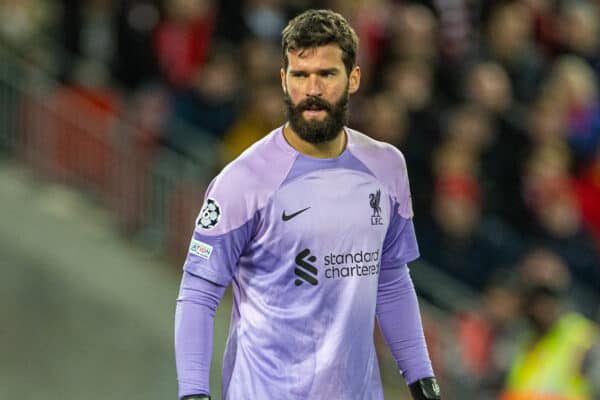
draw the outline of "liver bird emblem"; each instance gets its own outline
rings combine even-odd
[[[380,201],[381,193],[379,189],[374,193],[369,194],[370,201],[370,205],[373,209],[373,213],[372,217],[380,217],[381,208],[380,205]]]

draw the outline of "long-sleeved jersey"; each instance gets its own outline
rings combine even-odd
[[[234,301],[223,367],[223,395],[225,399],[352,399],[381,400],[383,396],[373,338],[379,275],[382,270],[402,267],[419,256],[413,224],[410,191],[404,158],[395,147],[374,140],[356,131],[346,128],[347,146],[340,156],[330,159],[311,158],[298,152],[288,144],[280,127],[255,144],[223,170],[211,183],[197,221],[184,269],[188,273],[223,286],[232,284]],[[426,349],[414,348],[416,360],[426,360],[416,369],[431,371]],[[407,323],[414,323],[414,309],[407,312]],[[400,322],[403,310],[398,310]]]

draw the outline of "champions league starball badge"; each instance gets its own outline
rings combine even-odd
[[[197,221],[198,226],[203,229],[211,229],[216,226],[219,221],[221,210],[220,206],[215,200],[211,198],[207,198],[206,202],[201,211]]]

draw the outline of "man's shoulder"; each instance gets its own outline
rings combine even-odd
[[[400,150],[390,144],[373,139],[362,133],[348,128],[349,142],[349,149],[356,158],[367,167],[389,192],[400,204],[399,212],[404,218],[408,218],[412,217],[412,206],[406,163],[403,155]]]
[[[360,155],[371,157],[382,157],[386,159],[381,162],[396,160],[399,161],[403,161],[404,157],[401,151],[396,147],[388,143],[377,140],[357,130],[347,128],[347,131],[351,138],[351,145],[353,150]]]
[[[276,135],[280,133],[280,128],[272,131],[256,142],[247,149],[239,156],[224,167],[214,180],[213,184],[220,187],[227,187],[228,191],[240,194],[247,193],[248,191],[257,192],[267,192],[275,190],[285,177],[293,160],[293,156],[282,150],[276,139]]]
[[[350,149],[353,154],[362,161],[370,168],[380,170],[376,166],[381,166],[387,169],[394,167],[406,168],[404,156],[398,148],[388,143],[374,139],[363,133],[353,129],[347,128],[348,135],[350,136]]]

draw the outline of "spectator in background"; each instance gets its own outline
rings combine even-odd
[[[423,5],[407,3],[401,7],[395,8],[393,18],[395,22],[391,26],[390,37],[388,43],[387,56],[396,59],[409,59],[414,58],[435,63],[439,56],[438,50],[437,33],[438,26],[435,16],[431,10]]]
[[[113,14],[114,2],[107,0],[88,0],[83,2],[81,34],[81,46],[80,50],[83,57],[81,64],[78,69],[90,68],[90,75],[95,73],[106,75],[101,78],[112,84],[112,78],[107,67],[112,60],[115,49],[113,34]],[[94,79],[90,77],[85,80]],[[89,60],[89,65],[85,60]],[[79,70],[75,73],[81,73]],[[79,78],[80,81],[84,79]]]
[[[469,162],[464,165],[469,168],[457,172],[461,175],[471,176],[477,187],[477,197],[481,200],[477,203],[485,207],[481,211],[486,213],[494,208],[490,206],[494,200],[494,188],[482,164],[483,156],[491,150],[490,146],[495,140],[495,133],[494,128],[491,124],[490,114],[483,108],[474,103],[464,103],[448,110],[445,118],[446,124],[442,145],[436,150],[436,154],[433,164],[437,177],[446,173],[444,165],[450,161],[449,167],[454,169],[458,165],[457,160],[462,159]]]
[[[591,303],[598,300],[597,293],[600,293],[600,261],[591,236],[582,222],[580,211],[578,208],[572,183],[568,170],[569,155],[567,146],[559,147],[544,146],[534,150],[526,166],[523,193],[527,204],[532,214],[528,239],[532,245],[544,246],[550,249],[562,257],[567,264],[571,274],[578,283],[589,288],[596,293],[595,299]],[[580,304],[588,311],[596,304]]]
[[[156,52],[152,42],[156,29],[162,18],[161,0],[120,0],[117,4],[114,17],[114,35],[115,45],[114,56],[111,61],[112,71],[120,86],[129,91],[135,90],[145,84],[158,81],[160,77]]]
[[[216,11],[214,0],[166,0],[166,18],[158,25],[155,39],[156,55],[163,76],[166,82],[174,88],[188,87],[201,71],[208,56],[212,43]]]
[[[369,135],[375,139],[392,144],[404,152],[406,148],[406,142],[408,134],[409,121],[405,104],[391,91],[385,91],[381,92],[376,92],[367,97],[361,105],[364,108],[372,111],[365,114],[360,122],[361,129],[366,129],[368,126]]]
[[[253,143],[260,139],[274,126],[281,125],[284,120],[283,108],[280,98],[281,87],[271,81],[256,85],[249,91],[250,95],[245,104],[241,109],[232,127],[227,130],[223,138],[223,152],[221,164],[223,166],[236,158]]]
[[[434,90],[435,84],[433,67],[422,58],[407,58],[390,62],[383,72],[382,87],[388,94],[392,102],[398,105],[398,114],[405,114],[406,124],[404,137],[401,142],[397,141],[393,143],[403,151],[407,161],[412,167],[409,173],[412,184],[415,188],[414,207],[421,213],[427,213],[430,208],[430,195],[432,188],[432,178],[431,163],[433,151],[439,143],[439,111],[441,107],[441,101],[437,98]]]
[[[44,65],[48,65],[55,61],[52,49],[47,48],[44,42],[44,36],[52,32],[52,27],[57,21],[57,12],[60,7],[56,4],[42,0],[21,0],[19,1],[4,1],[0,2],[0,38],[13,49],[17,51],[29,60]]]
[[[420,244],[423,259],[433,265],[476,290],[481,290],[488,278],[496,269],[510,265],[516,259],[519,249],[518,241],[512,232],[498,219],[492,216],[484,215],[482,211],[484,207],[481,186],[477,179],[478,167],[478,159],[463,146],[449,140],[436,155],[435,174],[436,178],[432,205],[431,220],[422,222],[416,227],[421,239]]]
[[[171,149],[192,158],[202,157],[209,153],[215,153],[212,149],[225,133],[233,124],[237,115],[239,105],[238,101],[241,85],[239,73],[232,49],[223,44],[218,46],[214,46],[211,55],[203,67],[199,67],[189,84],[175,91],[172,97],[170,114],[168,118],[165,142]]]
[[[269,42],[274,45],[278,45],[280,34],[276,27],[283,27],[288,18],[310,8],[322,6],[323,1],[317,0],[248,0],[244,1],[236,0],[219,0],[218,7],[216,33],[219,39],[240,45],[249,38]]]
[[[391,2],[386,0],[359,1],[354,19],[357,29],[357,34],[362,38],[358,56],[359,62],[364,75],[367,79],[364,84],[371,83],[375,76],[374,69],[381,65],[383,61],[385,42],[386,38],[389,33],[390,26],[394,21],[392,17],[397,6]]]
[[[239,70],[243,72],[243,77],[240,81],[239,93],[242,97],[237,104],[239,109],[231,126],[225,129],[221,149],[221,157],[219,166],[223,166],[234,159],[253,143],[261,138],[274,126],[281,124],[284,119],[283,108],[280,98],[280,86],[273,83],[273,77],[278,75],[280,66],[271,61],[280,57],[280,49],[270,41],[251,37],[240,46],[243,55],[242,64]]]
[[[464,88],[465,96],[468,100],[479,103],[485,109],[501,118],[510,118],[509,112],[515,105],[513,98],[512,84],[506,70],[499,63],[492,61],[480,61],[474,63],[471,67],[466,70]]]
[[[287,15],[282,0],[247,0],[241,6],[242,18],[250,36],[275,43],[278,43],[281,31],[287,22]]]
[[[497,214],[511,223],[518,225],[522,222],[523,208],[519,193],[522,165],[526,156],[527,144],[527,138],[524,129],[525,119],[525,112],[523,108],[513,97],[512,83],[506,71],[499,63],[491,61],[479,61],[466,69],[464,81],[464,97],[469,101],[479,106],[487,113],[489,136],[485,145],[480,151],[482,182],[488,195],[487,209]]]
[[[570,282],[569,270],[562,259],[550,251],[539,248],[528,252],[519,266],[518,272],[522,282],[523,312],[529,323],[516,343],[516,350],[508,371],[505,390],[501,400],[558,399],[567,399],[590,400],[597,399],[600,392],[600,361],[598,349],[600,342],[598,326],[578,313],[568,310],[565,301]]]
[[[533,41],[533,19],[529,8],[518,2],[498,2],[493,8],[485,27],[485,38],[480,52],[482,58],[494,60],[501,64],[507,71],[512,83],[516,99],[526,103],[536,91],[545,64],[542,55]]]
[[[446,379],[456,382],[448,385],[450,387],[460,387],[459,391],[454,394],[453,398],[478,399],[496,399],[503,386],[504,380],[503,372],[510,361],[507,356],[514,343],[514,330],[519,328],[521,303],[518,281],[514,272],[508,269],[499,269],[492,274],[485,284],[475,303],[458,310],[449,324],[451,334],[444,337],[447,350],[445,354],[446,371]]]
[[[271,82],[273,77],[279,73],[279,66],[271,61],[281,56],[279,48],[269,41],[253,38],[248,38],[240,47],[243,56],[240,62],[242,63],[244,72],[244,91],[247,93],[252,93],[252,89],[257,85],[261,85],[267,81]]]
[[[554,62],[551,72],[542,86],[546,96],[551,97],[563,108],[559,111],[566,117],[566,139],[572,150],[575,157],[576,166],[586,162],[587,158],[593,157],[597,144],[600,143],[600,103],[598,97],[598,78],[588,64],[580,58],[575,56],[562,56]]]
[[[545,58],[550,60],[556,57],[561,52],[561,37],[560,4],[554,0],[522,0],[522,4],[526,5],[533,18],[535,45],[539,48],[541,53]]]
[[[598,3],[591,1],[572,1],[567,2],[563,2],[560,14],[560,29],[557,30],[560,36],[563,52],[575,55],[585,60],[592,69],[593,67],[596,76],[600,75],[600,12]]]
[[[529,104],[527,122],[526,126],[527,138],[530,146],[534,148],[541,146],[559,146],[565,142],[567,135],[567,125],[566,116],[562,104],[562,100],[552,96],[545,95],[542,92],[536,99]]]
[[[475,165],[477,176],[482,172],[479,167],[482,155],[486,152],[494,141],[495,132],[491,123],[490,114],[483,108],[474,103],[464,103],[456,106],[448,111],[446,119],[446,126],[443,139],[445,140],[440,147],[442,154],[446,150],[455,149],[458,153],[462,153],[467,157],[472,159]],[[439,162],[443,162],[443,159],[438,159]]]
[[[423,5],[407,3],[391,8],[390,23],[382,51],[381,63],[373,67],[376,71],[380,70],[382,79],[371,78],[373,88],[380,89],[390,82],[388,75],[395,69],[394,64],[406,60],[415,60],[423,63],[433,76],[437,76],[437,62],[439,58],[437,36],[437,21],[432,11]],[[422,95],[414,93],[415,96]]]
[[[111,86],[113,82],[108,65],[113,58],[114,51],[113,24],[113,2],[106,0],[95,0],[77,1],[63,0],[61,9],[60,26],[61,42],[67,51],[60,56],[62,80],[68,83],[76,83],[85,86]]]
[[[412,147],[406,148],[418,153],[421,153],[426,156],[431,153],[431,148],[439,139],[433,135],[439,129],[437,113],[441,107],[435,93],[435,72],[425,60],[416,58],[393,61],[385,70],[383,76],[383,87],[396,97],[398,101],[403,103],[408,113],[411,130],[414,134],[417,148]]]
[[[423,132],[431,131],[437,127],[433,121],[435,121],[435,110],[433,107],[436,101],[434,92],[435,76],[431,66],[425,60],[417,58],[410,58],[408,59],[399,59],[394,62],[390,62],[388,67],[384,70],[383,81],[383,89],[388,90],[402,102],[410,113],[411,125],[415,125],[415,130]]]
[[[470,56],[475,50],[475,37],[480,9],[481,5],[476,2],[465,0],[412,0],[409,2],[424,4],[433,11],[436,15],[438,22],[439,53],[445,63],[453,64],[460,63]]]

